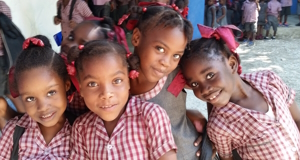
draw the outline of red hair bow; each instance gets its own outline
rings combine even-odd
[[[35,38],[30,38],[26,39],[23,43],[23,47],[22,45],[23,50],[27,49],[30,44],[30,42],[34,44],[35,45],[43,47],[44,45],[43,41],[39,39]]]
[[[217,40],[222,39],[226,44],[229,49],[238,60],[238,63],[240,63],[239,56],[236,52],[236,50],[239,45],[240,44],[236,42],[232,30],[237,30],[241,32],[242,33],[240,29],[233,25],[227,25],[219,27],[215,29],[205,26],[198,24],[197,25],[202,37],[205,38],[211,38],[215,37]],[[237,72],[240,74],[242,73],[242,69],[240,65],[241,64],[239,64]],[[241,34],[241,38],[243,35],[244,34]]]
[[[185,7],[181,13],[181,14],[185,19],[187,17],[189,8],[187,7]]]
[[[234,36],[232,32],[232,28],[233,30],[237,30],[241,32],[242,31],[235,26],[233,25],[227,25],[219,27],[215,29],[203,25],[197,24],[199,30],[201,34],[201,37],[206,38],[211,38],[215,37],[217,40],[222,39],[226,44],[230,50],[231,52],[235,53],[236,48],[239,46],[239,43],[236,42]]]

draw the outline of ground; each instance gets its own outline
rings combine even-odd
[[[292,25],[288,27],[278,27],[278,33],[275,40],[261,40],[255,42],[255,46],[249,47],[245,45],[241,44],[237,51],[240,55],[242,62],[242,66],[244,74],[245,73],[266,69],[271,70],[278,74],[289,87],[293,88],[296,92],[296,102],[300,108],[300,82],[297,81],[300,80],[300,28],[293,25],[299,22],[298,16],[288,16],[288,23]],[[193,109],[199,109],[207,118],[206,104],[195,98],[192,91],[188,91],[187,107]],[[273,35],[273,30],[269,32]]]

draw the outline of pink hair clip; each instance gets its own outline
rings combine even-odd
[[[128,52],[126,55],[127,59],[128,58],[133,54],[130,52]]]
[[[131,70],[129,73],[129,78],[134,79],[138,77],[139,76],[139,72],[135,70]]]
[[[127,18],[128,20],[129,15],[130,17],[130,12],[129,14],[126,14],[121,17],[118,22],[118,25],[121,25]]]
[[[79,50],[83,50],[84,46],[85,45],[79,45],[78,48]]]
[[[30,45],[30,41],[31,42],[35,45],[42,47],[44,46],[44,45],[43,41],[37,38],[29,38],[25,40],[22,47],[23,49],[23,50],[28,48],[28,46]]]
[[[147,8],[145,7],[141,10],[144,12],[148,11],[147,10]]]

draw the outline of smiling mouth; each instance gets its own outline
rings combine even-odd
[[[165,72],[159,69],[153,68],[156,74],[160,76],[166,75],[165,74]]]
[[[51,112],[53,113],[46,114],[41,116],[41,118],[46,120],[47,119],[51,119],[49,118],[53,117],[56,112]]]
[[[214,95],[210,96],[211,97],[206,99],[209,101],[212,101],[216,99],[220,94],[222,91],[222,90],[219,91],[212,94]]]
[[[115,104],[113,105],[107,105],[99,106],[99,108],[106,109],[111,108],[117,105]]]

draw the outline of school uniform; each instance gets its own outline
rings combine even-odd
[[[258,10],[256,3],[253,1],[246,0],[243,4],[242,8],[241,9],[245,13],[243,13],[245,24],[245,28],[246,32],[250,32],[255,33],[257,32],[257,25],[258,17],[258,13],[257,8]]]
[[[279,24],[278,20],[279,12],[282,10],[281,5],[277,0],[270,0],[272,1],[268,2],[268,8],[267,15],[268,23],[267,23],[265,28],[267,29],[265,30],[270,30],[271,25],[272,26],[274,31],[277,31],[277,28]]]
[[[201,148],[194,146],[194,142],[200,135],[195,128],[193,124],[189,119],[186,114],[186,99],[187,93],[183,89],[183,87],[177,86],[173,88],[169,88],[173,83],[172,83],[174,79],[179,80],[177,79],[182,79],[183,85],[184,87],[185,82],[182,75],[177,75],[179,71],[179,68],[177,68],[168,75],[161,79],[159,81],[155,87],[149,91],[145,93],[138,95],[133,95],[144,100],[155,103],[161,106],[167,113],[170,119],[172,128],[172,133],[176,144],[178,148],[177,153],[177,160],[197,160],[200,158],[196,157],[196,152]],[[177,89],[181,89],[175,94],[170,92],[169,89]],[[179,84],[180,82],[176,83],[174,84]]]
[[[219,155],[225,158],[229,158],[233,149],[237,149],[238,152],[242,159],[268,159],[277,160],[300,159],[300,133],[289,110],[290,105],[294,102],[295,94],[294,90],[288,88],[280,78],[274,73],[270,71],[259,71],[259,72],[243,74],[242,73],[241,78],[262,94],[269,107],[268,113],[262,113],[257,111],[244,108],[231,102],[222,107],[213,107],[208,120],[207,129],[208,134],[212,142],[214,143]]]
[[[129,101],[124,112],[121,116],[110,137],[107,134],[103,121],[99,116],[92,112],[89,112],[79,117],[75,122],[72,129],[71,146],[72,146],[70,159],[91,159],[95,160],[100,159],[122,159],[139,160],[158,159],[168,151],[177,149],[172,134],[170,121],[165,111],[159,106],[153,103],[146,102],[133,96]]]
[[[70,22],[69,17],[72,0],[69,0],[69,3],[64,7],[63,3],[62,5],[62,0],[58,0],[57,5],[57,9],[59,9],[59,5],[61,4],[61,27],[62,31],[63,39],[68,38],[68,37],[73,29],[74,28],[71,28],[69,24]],[[85,1],[81,0],[77,0],[74,6],[74,9],[72,15],[72,21],[76,22],[77,24],[82,22],[86,18],[92,16],[92,13]]]
[[[15,129],[16,125],[17,125],[26,129],[19,141],[19,159],[57,159],[66,160],[69,158],[70,146],[70,141],[71,127],[68,120],[66,120],[62,128],[50,142],[51,143],[47,144],[46,143],[38,125],[38,123],[33,120],[29,115],[25,114],[19,119],[17,116],[9,121],[8,122],[3,130],[2,135],[0,139],[0,146],[1,150],[0,155],[0,160],[5,160],[10,159],[11,154],[13,146],[13,136]]]

